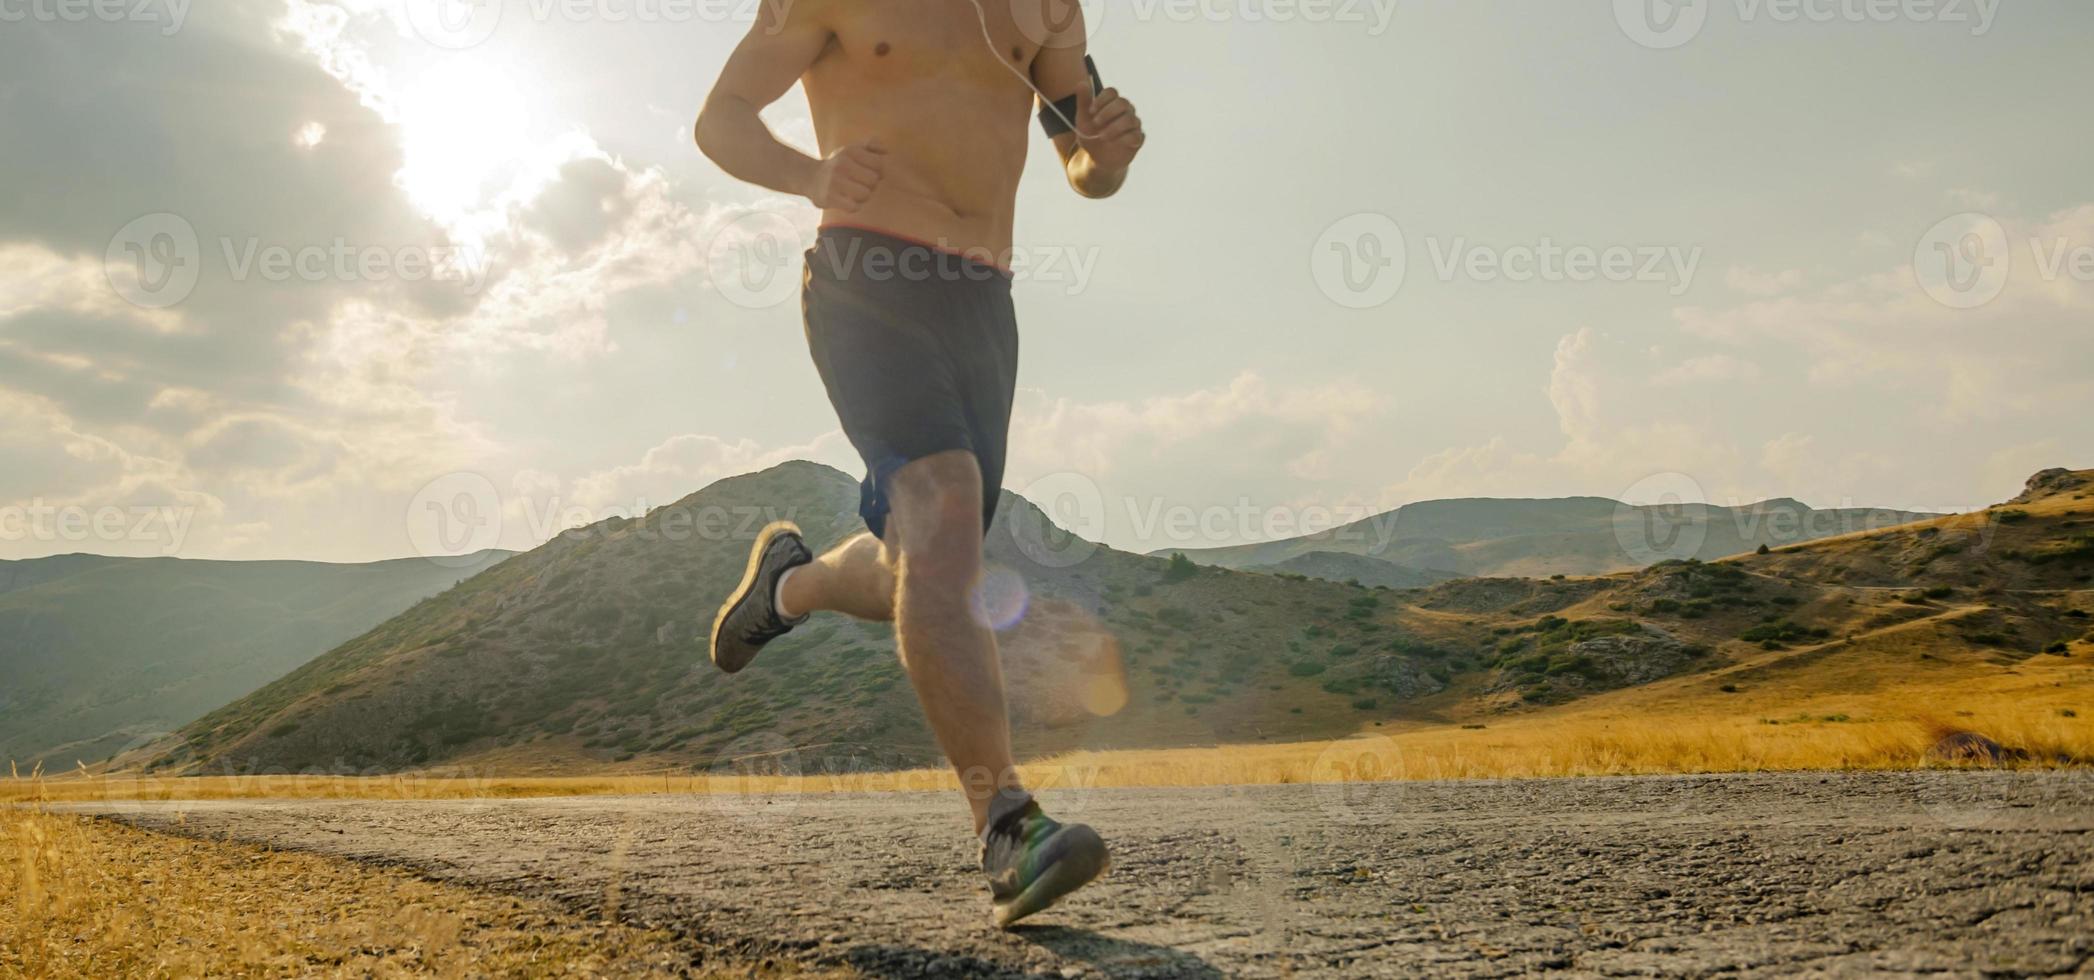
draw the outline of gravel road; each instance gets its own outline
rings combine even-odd
[[[104,803],[86,807],[141,826],[412,866],[437,879],[554,898],[584,911],[667,928],[721,954],[853,965],[872,977],[1086,976],[1171,977],[1626,975],[2044,975],[2094,972],[2094,773],[1831,774],[1091,791],[1049,797],[1050,809],[1094,823],[1114,846],[1115,868],[1101,882],[1017,932],[995,932],[958,799],[918,794],[757,798],[672,796],[471,802]]]

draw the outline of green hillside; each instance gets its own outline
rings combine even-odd
[[[462,567],[413,559],[364,564],[193,561],[169,558],[138,559],[77,555],[0,563],[0,757],[23,767],[70,768],[80,761],[96,762],[144,736],[165,732],[260,686],[327,649],[500,560],[504,553],[489,553]]]
[[[1726,562],[1675,561],[1601,578],[1463,578],[1420,590],[1373,588],[1287,574],[1244,572],[1117,552],[1073,539],[1012,496],[990,540],[989,609],[1017,624],[1000,635],[1019,748],[1027,758],[1075,749],[1193,746],[1328,737],[1398,720],[1452,721],[1545,709],[1600,692],[1793,657],[1897,632],[1951,598],[1954,614],[1983,626],[1948,638],[1964,656],[2008,663],[2041,654],[2085,631],[2086,515],[2052,492],[2042,503],[1809,544]],[[190,726],[149,756],[155,770],[183,772],[382,772],[455,766],[516,774],[626,769],[692,771],[730,759],[791,749],[806,767],[887,768],[935,763],[937,755],[886,628],[826,616],[777,643],[743,674],[721,675],[707,663],[701,642],[717,604],[740,576],[751,535],[770,519],[796,519],[819,547],[856,531],[856,480],[822,466],[795,462],[719,483],[642,519],[610,521],[566,535],[459,585]],[[2029,592],[1984,593],[1980,584],[1997,576]],[[1018,603],[1009,583],[1024,582],[1030,602]]]

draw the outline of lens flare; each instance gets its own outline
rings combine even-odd
[[[977,622],[999,632],[1009,631],[1023,621],[1030,604],[1030,593],[1022,575],[1015,570],[1004,566],[995,565],[986,570],[973,598],[972,609]]]
[[[1117,714],[1129,701],[1128,687],[1119,641],[1092,615],[1074,602],[1044,597],[1033,603],[1021,622],[998,641],[1013,712],[1023,720],[1052,728],[1062,728]]]

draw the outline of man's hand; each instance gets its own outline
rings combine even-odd
[[[869,200],[880,184],[884,172],[886,149],[875,139],[845,146],[820,162],[813,172],[804,193],[817,207],[827,210],[833,209],[848,213],[855,212]]]
[[[1145,133],[1134,105],[1112,88],[1106,88],[1078,114],[1081,134],[1080,142],[1098,169],[1111,173],[1124,173],[1145,144]]]

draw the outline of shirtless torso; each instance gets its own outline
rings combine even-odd
[[[974,611],[986,535],[999,503],[1018,368],[1018,336],[1011,274],[1013,214],[1037,97],[1076,100],[1074,131],[1053,137],[1070,184],[1081,195],[1104,198],[1117,191],[1144,138],[1134,107],[1110,89],[1092,96],[1076,0],[762,0],[762,17],[731,57],[697,124],[699,147],[732,176],[811,200],[826,226],[808,255],[800,302],[809,352],[843,430],[868,467],[859,497],[867,529],[818,555],[790,521],[771,525],[754,542],[744,579],[719,610],[711,637],[711,660],[730,674],[748,667],[761,648],[821,611],[894,623],[897,649],[940,745],[966,791],[999,926],[1036,914],[1106,871],[1110,853],[1092,828],[1052,820],[1024,788],[1014,760],[994,634]],[[819,160],[775,139],[758,114],[798,82],[806,87],[822,156]]]
[[[1089,197],[1110,196],[1145,139],[1132,106],[1112,90],[1090,97],[1081,15],[1073,0],[970,0],[766,0],[761,19],[731,58],[699,124],[699,144],[731,174],[775,189],[808,197],[823,208],[825,222],[870,226],[959,250],[985,249],[1002,259],[1012,246],[1015,198],[1026,156],[1036,88],[1055,99],[1079,95],[1078,128],[1095,139],[1065,133],[1054,140],[1074,188]],[[784,94],[795,81],[804,82],[823,159],[818,162],[771,140],[754,113]]]

